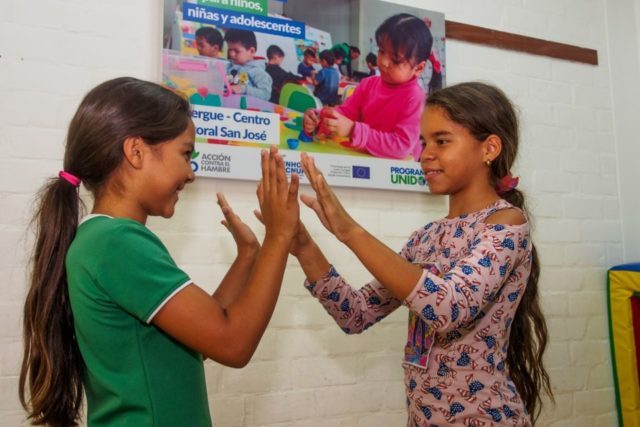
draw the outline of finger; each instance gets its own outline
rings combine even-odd
[[[264,180],[260,180],[258,183],[256,191],[260,207],[261,205],[262,207],[264,200],[264,189],[262,184]]]
[[[316,192],[321,203],[332,202],[336,199],[334,194],[332,190],[325,180],[321,174],[317,176],[316,182],[317,188]]]
[[[327,118],[329,119],[325,119],[325,123],[327,127],[327,128],[334,129],[338,124],[338,120],[333,118]]]
[[[222,220],[221,223],[230,233],[231,231],[231,229],[227,221],[226,220]]]
[[[310,171],[309,162],[309,156],[304,152],[302,152],[300,157],[301,165],[304,174],[312,187],[313,188],[314,187],[314,183],[313,181],[314,177],[311,170]]]
[[[288,204],[295,203],[297,202],[297,196],[299,188],[299,178],[298,174],[294,173],[291,176],[291,181],[289,185],[289,189],[287,198]]]
[[[269,177],[270,175],[270,164],[269,160],[270,160],[269,152],[265,150],[261,150],[261,157],[262,179],[261,184],[264,194],[268,194],[270,187]]]
[[[224,206],[228,206],[228,202],[227,202],[225,197],[223,193],[216,193],[217,200],[217,204],[222,208]]]
[[[263,224],[264,224],[264,219],[261,212],[257,209],[253,211],[253,212],[257,219]]]
[[[304,193],[301,193],[300,195],[300,199],[303,203],[305,205],[308,207],[313,209],[313,205],[316,200],[315,198]]]
[[[273,192],[277,192],[278,187],[277,186],[277,169],[276,162],[277,148],[273,144],[270,148],[268,159],[269,167],[268,173],[269,183],[269,187],[265,189],[265,193],[267,197],[273,196]]]
[[[309,161],[308,162],[310,172],[313,174],[314,178],[314,185],[318,186],[317,185],[319,176],[320,177],[322,177],[322,173],[317,167],[315,163],[315,159],[311,156],[308,156]]]
[[[316,168],[312,157],[305,154],[307,153],[302,153],[304,158],[301,163],[303,170],[309,181],[313,190],[317,192],[317,185],[316,183],[319,172]]]
[[[276,157],[276,164],[278,192],[278,195],[282,195],[284,196],[287,192],[287,179],[284,165],[284,161],[281,155],[278,154]]]
[[[306,152],[302,152],[300,157],[301,161],[301,166],[302,166],[305,173],[311,182],[315,171],[313,170],[312,157],[307,154]]]
[[[305,194],[301,194],[300,198],[305,205],[314,211],[325,228],[331,231],[330,223],[328,221],[321,204],[317,199],[312,197]]]
[[[341,115],[336,109],[330,108],[325,115],[331,119],[335,119],[341,116]]]

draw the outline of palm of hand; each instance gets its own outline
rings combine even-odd
[[[243,222],[236,216],[237,220],[231,223],[229,228],[232,235],[238,247],[251,247],[259,245],[259,242],[255,234],[248,225]]]
[[[342,242],[346,242],[349,238],[355,226],[357,225],[340,203],[335,196],[328,200],[324,200],[320,201],[323,211],[329,225],[329,229],[336,237],[336,238]]]
[[[292,240],[289,252],[293,255],[297,257],[308,244],[311,243],[311,238],[303,223],[299,220],[298,226],[298,230],[296,234]]]

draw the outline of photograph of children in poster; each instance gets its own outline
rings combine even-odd
[[[188,98],[191,104],[197,144],[191,164],[197,176],[249,180],[259,180],[260,150],[276,144],[285,159],[287,173],[298,173],[306,183],[299,161],[301,151],[312,154],[329,183],[338,186],[425,192],[428,188],[418,161],[422,145],[419,136],[419,121],[426,96],[445,84],[445,20],[441,13],[375,0],[326,0],[322,2],[258,0],[164,0],[162,63],[162,84]]]

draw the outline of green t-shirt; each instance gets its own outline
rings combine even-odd
[[[159,238],[143,225],[130,219],[118,219],[105,216],[94,216],[80,224],[66,258],[66,266],[71,306],[74,317],[76,337],[86,366],[85,387],[88,405],[88,425],[94,426],[211,426],[202,356],[181,344],[150,323],[157,311],[179,290],[191,283],[188,275],[178,268]]]
[[[342,65],[348,65],[351,61],[350,55],[351,53],[351,49],[349,44],[344,42],[334,45],[331,50],[339,49],[344,53],[344,57],[342,63]]]

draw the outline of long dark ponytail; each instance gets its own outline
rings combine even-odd
[[[78,188],[62,178],[52,178],[40,191],[36,200],[37,207],[31,224],[36,232],[29,291],[25,300],[23,327],[24,353],[19,382],[19,396],[31,422],[38,425],[65,426],[76,425],[82,407],[84,364],[74,333],[74,322],[68,295],[65,257],[75,235],[82,206],[78,193]],[[158,144],[176,137],[186,129],[190,120],[188,101],[156,84],[126,77],[105,82],[90,91],[82,101],[69,126],[63,166],[65,171],[81,179],[85,187],[95,196],[99,195],[104,185],[121,163],[123,156],[122,144],[127,137],[141,137],[147,144]]]
[[[500,89],[487,84],[476,82],[467,82],[448,87],[433,93],[427,100],[427,106],[437,106],[443,108],[450,119],[466,128],[479,141],[483,141],[491,134],[500,136],[502,143],[502,152],[491,164],[491,178],[494,184],[509,173],[516,158],[518,146],[518,121],[515,109],[507,97]],[[510,375],[529,413],[535,422],[540,412],[542,404],[541,394],[543,390],[553,400],[549,376],[543,364],[543,356],[548,340],[548,331],[539,301],[538,284],[540,266],[536,248],[532,244],[531,271],[523,297],[516,312],[511,327],[507,363]],[[527,214],[524,194],[516,188],[500,195],[507,201]]]

